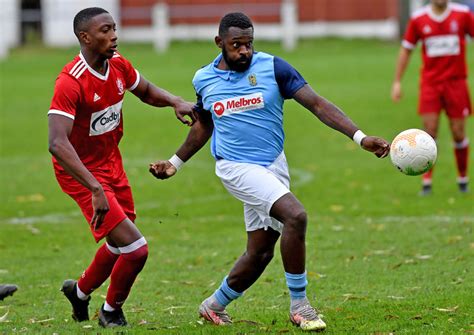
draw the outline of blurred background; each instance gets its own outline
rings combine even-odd
[[[423,5],[427,1],[419,0],[249,0],[245,1],[225,0],[170,0],[166,1],[148,0],[0,0],[0,22],[1,26],[0,43],[0,57],[7,56],[9,48],[23,44],[40,41],[48,46],[70,46],[76,43],[75,36],[71,33],[73,16],[84,7],[99,6],[108,10],[114,17],[119,27],[121,41],[130,42],[151,42],[156,50],[160,52],[166,51],[172,40],[208,40],[214,36],[216,31],[216,24],[223,15],[230,11],[242,11],[251,16],[256,25],[256,38],[260,40],[280,40],[285,49],[290,50],[295,48],[299,38],[332,36],[395,39],[401,35],[410,12]],[[460,0],[464,3],[474,9],[474,0]]]

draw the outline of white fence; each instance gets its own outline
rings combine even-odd
[[[277,6],[270,4],[261,4],[269,9],[259,8],[260,13],[274,13],[276,7],[281,22],[273,24],[255,24],[255,36],[257,40],[280,40],[284,49],[291,50],[295,48],[299,38],[331,36],[391,39],[398,38],[398,18],[391,18],[386,20],[372,21],[328,22],[299,22],[296,1],[284,1]],[[153,7],[153,27],[128,28],[123,30],[121,39],[132,40],[152,41],[156,50],[160,52],[166,51],[171,41],[176,40],[212,40],[217,33],[217,25],[194,24],[190,25],[180,24],[170,25],[172,15],[179,18],[181,14],[188,18],[190,13],[195,13],[199,9],[202,13],[203,9],[198,5],[186,5],[187,12],[175,8],[180,6],[170,6],[164,3],[159,3]],[[214,16],[212,12],[208,16]]]

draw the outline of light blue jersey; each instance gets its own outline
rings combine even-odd
[[[283,107],[284,99],[292,98],[295,93],[306,84],[301,75],[290,65],[281,59],[262,52],[254,52],[249,69],[244,72],[226,71],[217,68],[222,56],[221,54],[210,64],[197,71],[193,79],[193,84],[198,97],[198,108],[211,112],[214,125],[214,129],[211,141],[211,153],[217,159],[224,159],[237,162],[252,163],[267,166],[274,162],[283,150],[284,137],[283,124]]]

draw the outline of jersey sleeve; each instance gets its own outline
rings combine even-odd
[[[140,80],[140,75],[139,73],[128,60],[121,56],[120,55],[120,59],[123,66],[122,71],[123,69],[123,73],[125,80],[126,87],[129,91],[133,91],[138,85]]]
[[[469,11],[467,15],[468,16],[467,21],[467,29],[466,33],[472,37],[474,37],[474,12]]]
[[[80,100],[80,93],[81,91],[79,83],[73,78],[67,74],[61,73],[57,79],[55,84],[54,93],[48,114],[56,114],[65,116],[74,120],[75,119],[76,111],[77,106]]]
[[[194,106],[194,110],[199,113],[203,112],[204,110],[203,102],[202,100],[202,96],[200,94],[196,93],[196,102]]]
[[[408,24],[402,43],[403,47],[409,50],[413,50],[416,46],[417,43],[419,39],[418,33],[417,32],[415,20],[411,19]]]
[[[280,93],[284,99],[291,99],[298,90],[306,84],[306,82],[299,72],[293,67],[288,63],[282,59],[278,57],[274,57],[274,68],[275,78],[279,87]]]

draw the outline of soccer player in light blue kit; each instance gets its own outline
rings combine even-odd
[[[379,157],[385,157],[389,151],[389,144],[383,139],[366,135],[341,111],[333,104],[316,94],[295,69],[280,58],[253,50],[253,26],[251,20],[243,13],[229,13],[222,18],[215,42],[222,52],[214,61],[196,72],[193,82],[198,98],[197,109],[197,120],[191,129],[186,140],[173,157],[150,165],[150,172],[160,180],[173,176],[183,163],[192,157],[212,136],[211,147],[212,154],[216,160],[216,174],[230,193],[243,202],[246,228],[248,237],[246,250],[214,293],[202,302],[198,314],[217,325],[224,325],[232,322],[225,309],[228,304],[242,295],[260,276],[273,257],[275,245],[281,234],[281,254],[291,299],[290,310],[290,320],[304,330],[324,330],[326,325],[306,297],[307,277],[305,267],[305,235],[307,223],[307,215],[303,206],[289,190],[289,172],[283,148],[284,137],[283,126],[283,100],[292,98],[309,110],[324,123],[353,139],[366,150],[374,153]]]

